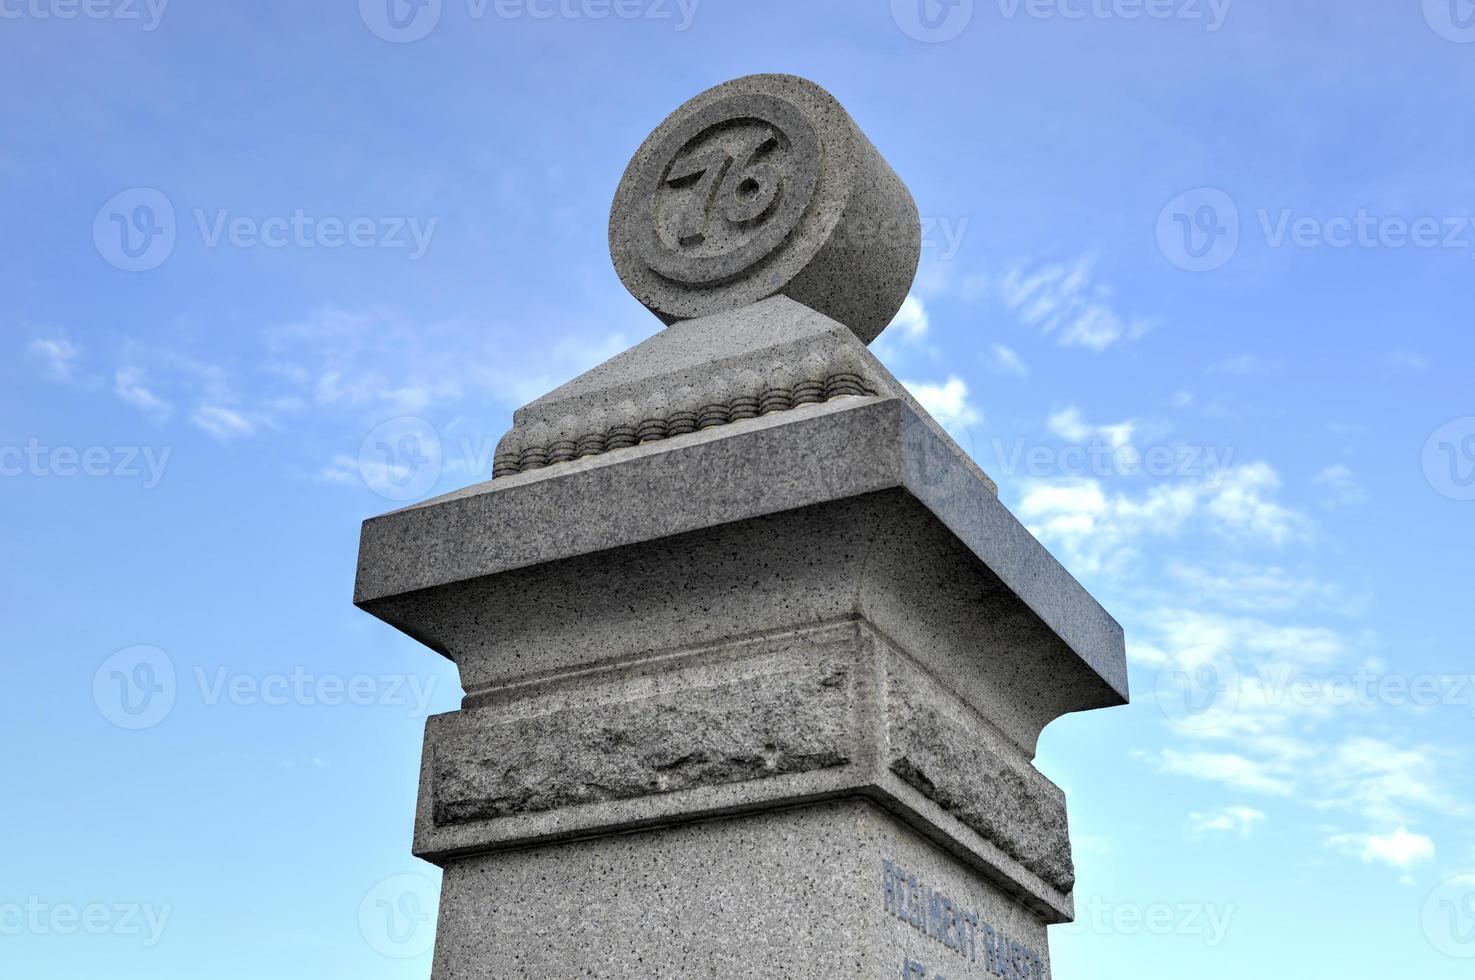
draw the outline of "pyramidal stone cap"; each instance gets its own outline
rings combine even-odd
[[[735,79],[695,96],[666,118],[636,151],[621,180],[611,208],[608,237],[615,268],[628,291],[667,324],[735,310],[782,294],[847,326],[866,344],[875,339],[899,310],[916,275],[922,236],[917,208],[907,188],[834,97],[814,83],[793,75],[763,74]]]

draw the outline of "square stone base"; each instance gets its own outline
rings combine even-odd
[[[981,980],[1042,980],[1050,976],[1045,927],[1038,916],[868,799],[847,799],[652,830],[458,859],[445,866],[433,980],[546,980],[578,977],[602,980],[734,980],[739,977],[778,980]]]

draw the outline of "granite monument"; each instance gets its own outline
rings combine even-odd
[[[457,663],[466,694],[460,710],[428,720],[413,851],[445,869],[433,978],[684,978],[1042,980],[1051,976],[1046,926],[1071,919],[1074,877],[1064,794],[1031,765],[1040,730],[1063,714],[1126,703],[1123,630],[998,501],[995,485],[867,349],[901,306],[917,269],[921,224],[909,191],[832,95],[801,77],[762,74],[721,84],[677,108],[636,151],[615,194],[608,235],[619,278],[667,329],[520,409],[496,453],[492,480],[364,522],[355,603]]]

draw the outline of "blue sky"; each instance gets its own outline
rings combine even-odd
[[[1070,793],[1081,921],[1051,932],[1059,977],[1238,977],[1265,969],[1316,976],[1468,977],[1475,946],[1470,586],[1475,565],[1475,410],[1469,377],[1475,281],[1469,94],[1475,86],[1475,7],[1466,0],[985,0],[919,7],[914,0],[568,0],[173,3],[0,0],[0,220],[0,450],[7,682],[0,690],[6,796],[0,828],[0,960],[8,977],[426,977],[436,872],[408,855],[423,717],[458,703],[455,669],[350,605],[358,522],[366,516],[483,478],[512,409],[659,328],[614,277],[605,246],[607,206],[630,152],[669,109],[713,83],[758,70],[798,72],[833,90],[911,188],[929,228],[914,296],[876,348],[998,480],[1004,499],[1128,629],[1134,705],[1065,719],[1046,731],[1037,765]]]

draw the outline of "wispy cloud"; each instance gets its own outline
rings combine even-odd
[[[945,428],[966,427],[982,422],[982,414],[970,403],[968,387],[965,382],[956,376],[951,376],[942,384],[902,381],[904,385],[924,408]]]
[[[1283,373],[1287,369],[1284,361],[1278,358],[1267,358],[1252,354],[1245,353],[1217,362],[1209,367],[1208,373],[1237,377],[1265,377]]]
[[[196,427],[222,442],[229,442],[237,438],[251,436],[257,433],[257,424],[239,411],[228,407],[216,405],[201,405],[191,414],[190,421]]]
[[[1294,791],[1294,782],[1275,771],[1268,763],[1232,753],[1186,752],[1174,749],[1166,749],[1160,754],[1160,764],[1163,771],[1226,784],[1237,789],[1273,796],[1291,796]]]
[[[1122,342],[1138,339],[1157,324],[1154,320],[1120,312],[1115,305],[1114,289],[1095,274],[1095,257],[1086,255],[1069,262],[1036,264],[1017,263],[1008,268],[998,282],[999,294],[1004,304],[1025,325],[1033,328],[1062,346],[1102,351]]]
[[[81,349],[63,336],[57,336],[33,339],[27,346],[27,356],[41,366],[45,378],[56,381],[66,381],[72,379],[74,365],[81,353]]]
[[[930,318],[923,301],[915,295],[909,295],[888,327],[891,336],[906,342],[917,343],[928,335],[930,328]]]
[[[1428,359],[1422,354],[1411,350],[1402,349],[1391,352],[1388,356],[1388,361],[1392,366],[1418,372],[1426,371],[1429,367]]]
[[[1366,491],[1347,466],[1340,464],[1336,464],[1325,468],[1316,476],[1314,482],[1324,493],[1322,504],[1331,509],[1364,503],[1368,500]]]
[[[157,421],[163,421],[173,414],[173,405],[155,393],[148,385],[146,376],[142,369],[134,367],[124,367],[117,370],[114,381],[114,393],[126,403],[138,409]]]
[[[1224,833],[1236,833],[1244,838],[1250,836],[1257,824],[1265,822],[1268,818],[1263,811],[1247,806],[1231,806],[1211,812],[1194,812],[1189,815],[1190,830],[1195,834]]]
[[[1079,408],[1071,406],[1051,415],[1047,420],[1047,425],[1051,432],[1072,442],[1086,443],[1099,439],[1116,449],[1130,444],[1137,425],[1131,421],[1102,425],[1093,425],[1086,422]]]
[[[992,343],[987,354],[983,359],[984,364],[994,373],[1012,375],[1018,377],[1027,377],[1030,372],[1027,365],[1016,351],[1002,343]]]
[[[1141,546],[1151,538],[1170,539],[1179,537],[1191,526],[1200,526],[1228,541],[1269,543],[1277,546],[1306,533],[1309,525],[1305,517],[1275,499],[1281,481],[1269,464],[1258,462],[1227,468],[1213,481],[1182,480],[1158,483],[1140,492],[1111,492],[1096,478],[1073,478],[1025,481],[1017,512],[1030,529],[1047,544],[1062,549],[1067,564],[1080,572],[1120,567],[1138,558]]]
[[[1335,833],[1327,837],[1325,843],[1338,851],[1360,859],[1365,863],[1380,862],[1395,868],[1406,870],[1417,864],[1431,860],[1435,853],[1435,842],[1429,837],[1402,828],[1386,834]]]

